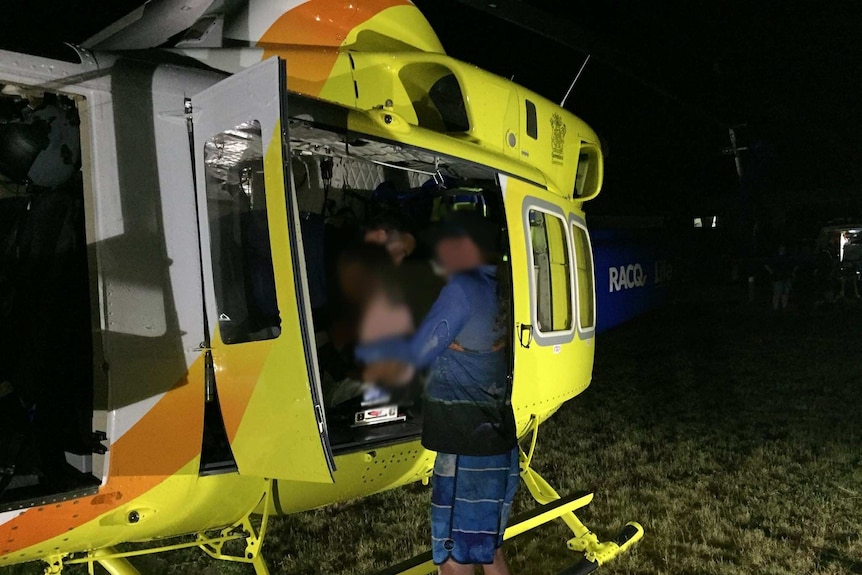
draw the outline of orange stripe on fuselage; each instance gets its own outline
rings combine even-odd
[[[226,431],[229,440],[232,444],[239,427],[246,412],[252,395],[260,380],[264,365],[272,347],[272,339],[258,342],[252,342],[237,347],[225,345],[216,347],[213,352],[213,358],[218,369],[216,376],[220,403]]]
[[[203,362],[199,358],[191,367],[187,375],[164,396],[146,415],[111,446],[109,479],[96,495],[65,502],[28,509],[20,516],[0,526],[0,556],[22,550],[72,530],[139,497],[179,471],[200,453],[203,427]],[[71,540],[75,534],[69,534]]]
[[[179,382],[134,426],[112,445],[110,476],[168,476],[173,474],[200,452],[202,442],[204,395],[203,357],[195,361],[184,378]]]
[[[292,90],[313,96],[318,96],[331,73],[338,56],[336,49],[341,47],[351,31],[369,20],[385,9],[395,6],[411,4],[406,0],[372,0],[354,1],[311,0],[287,12],[274,22],[259,40],[258,46],[265,48],[264,59],[280,53],[284,57],[285,48],[299,48],[288,53],[288,70]],[[323,50],[313,50],[316,46]],[[290,58],[294,53],[297,57]]]

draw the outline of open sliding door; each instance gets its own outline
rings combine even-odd
[[[211,366],[208,382],[208,401],[219,401],[227,437],[240,474],[318,482],[331,482],[334,467],[328,440],[314,351],[303,254],[296,201],[289,187],[286,109],[286,77],[284,60],[272,58],[216,84],[191,99],[201,252],[209,341],[204,343]]]

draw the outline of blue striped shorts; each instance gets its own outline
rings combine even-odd
[[[473,456],[438,453],[434,469],[431,513],[433,562],[438,565],[450,559],[462,564],[493,564],[495,551],[501,546],[513,499],[519,480],[518,448],[504,454],[487,456]]]

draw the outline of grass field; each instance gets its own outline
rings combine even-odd
[[[534,467],[562,493],[583,489],[595,490],[595,499],[579,516],[603,538],[611,537],[629,519],[643,523],[647,536],[631,553],[599,570],[604,573],[649,575],[670,574],[862,574],[862,466],[862,306],[850,306],[806,316],[703,304],[677,306],[599,337],[593,385],[580,397],[569,403],[542,428]],[[429,490],[418,485],[357,501],[274,521],[264,549],[272,572],[294,575],[368,573],[425,549],[428,536],[426,513]],[[553,574],[576,559],[563,545],[569,533],[556,523],[507,543],[506,550],[515,574]],[[136,560],[143,572],[179,575],[252,573],[247,566],[217,563],[195,550]],[[35,565],[0,569],[0,575],[40,573]],[[516,513],[533,505],[524,488],[518,493]]]

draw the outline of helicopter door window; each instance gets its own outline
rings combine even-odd
[[[572,228],[576,269],[576,279],[579,323],[579,327],[582,332],[592,330],[595,326],[594,275],[592,253],[586,229],[581,223],[574,223]]]
[[[572,330],[573,317],[568,237],[566,231],[566,223],[560,217],[532,208],[529,213],[530,231],[533,266],[533,277],[535,289],[536,320],[538,331],[544,333]]]
[[[204,154],[205,162],[207,207],[210,231],[210,243],[220,338],[226,345],[277,338],[280,333],[280,318],[277,302],[267,217],[261,133],[260,123],[253,121],[216,135],[205,144]]]

